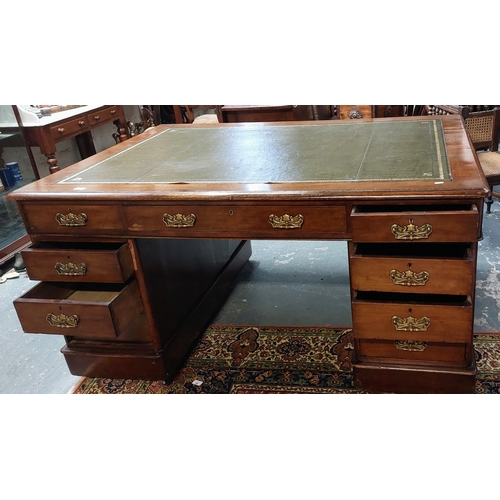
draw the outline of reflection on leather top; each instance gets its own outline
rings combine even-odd
[[[233,127],[219,126],[200,128],[192,127],[168,128],[159,134],[61,181],[60,184],[115,183],[207,183],[220,182],[253,183],[363,181],[386,180],[402,181],[409,180],[450,180],[450,170],[444,142],[441,120],[422,120],[415,121],[324,122],[320,124],[268,125],[251,124]]]

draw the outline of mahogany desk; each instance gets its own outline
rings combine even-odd
[[[259,124],[161,125],[12,193],[34,245],[22,253],[30,278],[42,281],[14,303],[25,333],[64,334],[66,344],[62,351],[73,375],[121,378],[171,379],[212,316],[221,307],[235,278],[251,254],[250,239],[325,240],[348,240],[356,385],[365,390],[407,392],[474,392],[475,369],[472,343],[477,242],[481,234],[484,198],[488,195],[488,187],[459,115],[327,122],[295,122]]]

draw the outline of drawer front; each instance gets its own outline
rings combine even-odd
[[[60,140],[72,137],[89,129],[89,123],[87,117],[84,116],[70,121],[65,122],[62,124],[55,126],[50,129],[52,137],[56,142]]]
[[[147,234],[154,233],[164,236],[180,237],[217,235],[251,237],[272,237],[287,239],[325,236],[333,234],[344,234],[346,230],[345,210],[344,206],[322,207],[292,206],[192,206],[171,205],[162,207],[156,206],[124,206],[124,212],[130,231]]]
[[[355,300],[352,305],[353,329],[354,338],[364,338],[394,340],[405,340],[441,342],[463,342],[468,343],[472,342],[473,314],[473,309],[471,305],[466,306],[426,304],[411,304],[372,302],[359,302]]]
[[[113,339],[125,332],[127,328],[137,317],[143,311],[143,307],[137,283],[133,281],[128,285],[123,287],[116,285],[95,285],[91,288],[82,285],[76,286],[61,283],[55,284],[42,282],[13,302],[24,332],[66,335],[89,339]]]
[[[27,222],[27,231],[34,234],[39,233],[73,235],[82,235],[89,234],[94,235],[106,233],[110,231],[122,231],[122,225],[120,207],[109,205],[94,205],[74,204],[70,203],[44,204],[22,204],[22,210],[25,215]]]
[[[470,209],[458,210],[430,211],[417,211],[363,212],[355,207],[351,213],[352,241],[357,242],[416,242],[470,242],[477,241],[479,232],[479,215],[476,207],[471,205]]]
[[[60,248],[52,244],[37,243],[21,252],[30,279],[41,281],[123,283],[132,275],[134,271],[132,258],[127,244],[113,245],[94,245],[60,244],[66,248]]]
[[[445,366],[461,368],[469,366],[471,362],[470,355],[470,346],[464,343],[440,343],[425,341],[427,342],[409,342],[379,339],[360,339],[355,341],[356,359],[362,362],[375,362],[380,361],[385,363],[401,365],[414,364],[426,364],[434,366]]]
[[[350,268],[351,282],[353,290],[388,292],[428,294],[472,295],[474,284],[473,277],[475,268],[471,258],[463,259],[442,259],[402,257],[380,257],[352,256],[350,260]]]
[[[89,113],[87,116],[88,123],[92,126],[95,126],[99,124],[108,122],[114,120],[118,119],[118,112],[115,106],[102,110],[99,110],[93,113]]]

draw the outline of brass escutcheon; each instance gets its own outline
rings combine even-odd
[[[292,229],[301,228],[304,221],[304,217],[301,213],[295,216],[291,216],[285,213],[283,216],[278,216],[272,213],[269,217],[269,221],[273,228],[282,229]]]
[[[86,274],[87,268],[85,263],[75,264],[71,262],[64,264],[58,261],[55,265],[55,270],[59,275],[74,276],[82,276]]]
[[[56,221],[62,226],[68,226],[73,227],[82,226],[86,226],[87,221],[87,217],[85,213],[77,214],[72,213],[71,209],[68,209],[68,214],[64,215],[58,212],[55,217]]]
[[[424,239],[428,238],[432,231],[432,226],[428,223],[418,226],[413,223],[413,219],[409,219],[409,224],[405,226],[401,226],[394,223],[391,227],[391,231],[395,237],[395,239],[402,240],[413,240]]]
[[[402,272],[395,270],[391,270],[389,274],[391,279],[395,285],[410,286],[424,286],[428,280],[430,275],[426,270],[416,273],[411,270],[411,264],[408,264],[408,270]]]
[[[392,322],[397,331],[407,331],[411,332],[418,331],[426,331],[430,325],[430,318],[424,317],[417,319],[411,316],[405,318],[401,318],[397,316],[392,316]]]
[[[416,351],[421,352],[425,350],[428,346],[429,345],[425,342],[421,341],[413,341],[406,340],[402,341],[395,341],[394,343],[397,349],[401,350],[412,351]]]
[[[57,315],[49,313],[46,318],[47,322],[52,326],[60,328],[76,328],[78,325],[79,319],[77,315],[67,316],[63,314]]]
[[[181,228],[188,227],[193,227],[196,221],[196,217],[194,214],[184,215],[180,213],[173,215],[166,213],[163,216],[163,222],[169,227]]]

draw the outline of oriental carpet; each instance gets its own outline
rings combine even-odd
[[[351,328],[327,327],[260,327],[211,325],[207,329],[172,382],[95,378],[82,378],[70,393],[77,394],[301,394],[362,393],[353,386],[352,363],[353,345]],[[477,368],[476,393],[500,393],[500,333],[478,333],[473,335]]]

